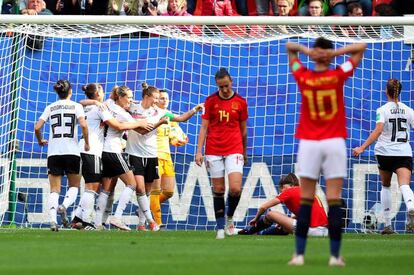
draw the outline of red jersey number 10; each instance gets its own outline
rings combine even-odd
[[[330,89],[328,90],[320,90],[314,91],[310,90],[306,90],[302,93],[308,100],[309,111],[310,113],[310,119],[315,120],[319,118],[323,120],[329,120],[333,118],[338,111],[337,97],[335,89]],[[324,102],[327,97],[331,108],[331,112],[327,113]],[[316,94],[316,102],[314,97]]]
[[[226,121],[224,122],[229,122],[229,116],[230,116],[229,112],[227,112],[224,110],[219,110],[220,118],[220,122]]]

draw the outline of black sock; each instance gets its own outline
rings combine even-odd
[[[339,200],[332,200],[328,201],[329,208],[328,217],[328,226],[330,241],[330,251],[331,255],[335,257],[339,257],[339,253],[341,244],[342,228],[342,220],[341,201]]]
[[[224,193],[219,193],[213,192],[213,200],[215,215],[217,225],[217,229],[224,229],[225,221],[224,217],[225,212],[225,208]]]
[[[249,233],[251,234],[255,234],[271,226],[271,223],[268,223],[265,219],[264,217],[260,217],[255,226],[253,226],[249,229]]]
[[[304,255],[307,239],[307,234],[309,229],[313,199],[302,199],[300,208],[299,213],[297,218],[297,222],[295,234],[296,238],[296,255]]]
[[[228,199],[228,205],[227,216],[229,217],[233,217],[235,211],[237,207],[240,200],[240,194],[236,196],[230,195],[230,193],[229,192]]]

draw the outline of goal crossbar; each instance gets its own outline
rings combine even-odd
[[[47,24],[54,25],[65,24],[69,25],[90,24],[108,25],[123,24],[154,25],[214,25],[218,24],[223,25],[336,25],[340,26],[353,25],[369,25],[373,26],[388,25],[414,25],[414,17],[407,16],[395,17],[383,17],[379,16],[365,17],[304,17],[296,16],[292,17],[274,16],[224,16],[220,17],[214,16],[91,16],[69,15],[47,16],[2,15],[0,18],[0,24],[5,24],[9,23],[18,24]]]

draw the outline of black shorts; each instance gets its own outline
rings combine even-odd
[[[131,166],[130,166],[128,161],[128,157],[126,154],[118,153],[103,152],[102,155],[102,165],[103,163],[102,177],[107,177],[111,178],[119,176],[128,172],[132,170]]]
[[[80,156],[72,155],[54,155],[47,158],[47,162],[48,174],[54,175],[58,175],[62,176],[66,174],[80,174],[81,160]]]
[[[406,168],[410,170],[412,173],[413,167],[413,159],[412,157],[404,156],[388,156],[376,155],[377,160],[378,164],[378,168],[385,171],[394,172],[399,168]]]
[[[95,155],[89,154],[81,153],[82,165],[82,175],[84,179],[85,183],[93,183],[100,182],[100,181],[102,177],[102,162],[101,157]]]
[[[137,175],[144,176],[145,182],[146,183],[152,183],[154,180],[159,179],[158,170],[158,158],[146,158],[138,157],[131,155],[129,157],[129,161],[134,170],[134,175]]]

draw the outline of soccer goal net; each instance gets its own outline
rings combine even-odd
[[[336,48],[351,42],[364,41],[369,43],[362,62],[345,86],[345,98],[348,134],[348,172],[343,193],[347,232],[358,232],[383,221],[379,202],[381,186],[372,145],[360,158],[351,157],[351,148],[363,143],[375,126],[375,109],[387,101],[384,91],[385,82],[391,77],[400,79],[403,86],[401,100],[413,106],[414,100],[411,92],[414,88],[412,59],[414,31],[410,28],[414,21],[407,18],[292,18],[270,17],[131,17],[1,16],[0,24],[0,224],[22,227],[38,227],[49,226],[47,202],[50,191],[47,175],[46,162],[47,149],[38,146],[34,133],[34,126],[45,106],[57,100],[53,85],[58,79],[68,79],[72,84],[74,101],[86,98],[80,87],[87,83],[97,82],[103,85],[107,98],[113,85],[125,85],[136,91],[135,98],[141,99],[141,82],[168,90],[171,98],[170,109],[177,114],[187,111],[216,91],[214,74],[221,67],[227,68],[232,76],[234,89],[247,99],[249,115],[248,124],[248,149],[249,161],[244,170],[243,193],[234,217],[237,227],[244,227],[255,213],[258,206],[279,193],[278,183],[281,176],[295,170],[296,154],[298,142],[294,137],[301,99],[298,89],[289,69],[285,43],[292,40],[310,47],[316,37],[323,36],[333,41]],[[162,205],[162,219],[167,229],[206,230],[213,229],[215,225],[212,193],[206,168],[195,165],[194,158],[201,117],[197,115],[180,125],[190,138],[188,144],[178,148],[172,147],[176,176],[176,187],[173,197]],[[405,228],[406,208],[393,177],[392,223],[397,230],[403,232]],[[135,213],[137,204],[134,200],[127,208],[123,218],[127,224],[137,224]],[[318,193],[323,202],[325,184],[322,177],[318,185]],[[120,181],[115,190],[115,207],[119,195],[124,186]],[[347,57],[339,57],[334,60],[335,66],[343,63]],[[60,203],[68,184],[63,180]],[[303,56],[302,61],[312,68],[312,62]],[[279,206],[275,210],[287,213],[285,207]],[[73,206],[68,209],[69,214],[73,213]],[[48,125],[44,133],[48,137]]]

